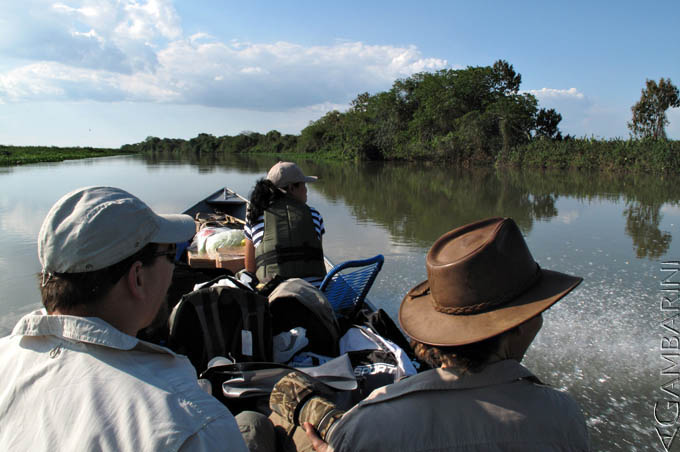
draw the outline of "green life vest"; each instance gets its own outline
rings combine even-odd
[[[289,196],[283,196],[264,211],[264,230],[262,242],[255,250],[256,275],[260,281],[273,277],[277,274],[285,278],[323,277],[326,273],[323,254],[322,243],[316,231],[311,210],[307,205]]]

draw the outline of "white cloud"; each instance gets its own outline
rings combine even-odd
[[[672,139],[680,139],[680,108],[675,108],[667,110],[667,117],[669,124],[666,129],[667,136]]]
[[[91,18],[99,16],[98,9],[92,6],[85,6],[78,8],[73,7],[66,5],[62,3],[55,3],[52,5],[52,9],[57,12],[73,15],[79,15],[85,17]]]
[[[629,119],[629,110],[618,106],[606,105],[599,101],[590,97],[575,87],[564,89],[543,87],[545,88],[523,91],[532,94],[539,100],[539,108],[553,108],[563,116],[559,127],[563,134],[570,134],[577,137],[590,136],[611,138],[616,137],[626,138],[629,134],[626,124]]]
[[[21,2],[1,2],[0,7],[0,55],[31,61],[45,61],[59,63],[70,66],[130,74],[139,71],[153,71],[157,64],[155,49],[169,40],[181,37],[180,22],[170,0],[128,0],[124,2],[108,0],[73,0],[53,3],[47,0],[26,0]]]
[[[165,87],[157,85],[154,75],[141,73],[134,75],[130,75],[72,67],[58,63],[49,63],[45,62],[27,65],[0,75],[0,102],[67,100],[121,101],[131,99],[138,101],[170,101],[178,97],[177,93]]]
[[[85,25],[96,29],[111,39],[119,41],[127,39],[149,41],[159,37],[170,39],[180,38],[181,34],[180,20],[170,0],[128,0],[124,2],[105,0],[70,0],[70,4],[60,3],[53,3],[51,9],[54,14],[53,19],[70,19],[70,26],[76,27]],[[32,0],[33,4],[50,3],[48,2]],[[49,14],[50,9],[46,9],[41,14]]]
[[[447,61],[422,57],[415,47],[370,46],[360,42],[340,43],[330,46],[303,46],[287,42],[258,44],[236,41],[225,43],[211,40],[205,35],[174,41],[157,54],[160,66],[157,72],[159,79],[164,78],[183,93],[181,102],[223,107],[271,110],[300,107],[326,102],[347,102],[361,92],[387,89],[394,80],[424,69],[445,67]]]
[[[16,34],[0,32],[0,38],[9,38],[0,47],[0,52],[21,60],[24,64],[0,73],[0,102],[93,100],[97,101],[168,102],[224,108],[276,111],[305,108],[329,103],[343,106],[361,92],[387,89],[395,79],[421,71],[441,69],[447,66],[446,60],[423,57],[415,46],[370,45],[360,42],[340,42],[326,46],[304,46],[289,42],[255,43],[237,41],[221,42],[203,32],[183,38],[178,17],[169,0],[131,0],[124,2],[97,0],[62,1],[45,8],[46,2],[29,0],[30,7],[25,10],[0,5],[0,15],[10,12],[19,16],[17,23],[34,28],[32,33],[20,33],[17,25],[13,30]]]
[[[100,43],[104,42],[103,38],[100,37],[95,30],[92,29],[88,32],[81,32],[73,31],[71,32],[73,36],[78,37],[89,38],[94,39]]]
[[[157,34],[165,38],[172,39],[181,37],[181,28],[179,25],[179,18],[172,4],[169,0],[148,0],[145,3],[137,1],[130,1],[122,7],[125,12],[125,20],[120,22],[115,29],[116,33],[126,37],[130,39],[147,41],[155,38]]]
[[[546,99],[556,99],[560,98],[565,99],[584,99],[584,95],[575,88],[571,88],[567,89],[563,89],[543,88],[536,90],[532,90],[524,91],[534,95],[537,99],[541,100]]]

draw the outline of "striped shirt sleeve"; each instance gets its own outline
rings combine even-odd
[[[246,238],[252,242],[256,248],[261,242],[264,231],[264,215],[261,215],[255,224],[246,224],[244,228],[244,234]]]
[[[319,212],[314,208],[310,207],[311,212],[318,237],[321,239],[324,234],[325,234],[325,228],[323,218]]]

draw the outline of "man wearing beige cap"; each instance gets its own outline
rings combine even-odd
[[[323,443],[309,423],[304,425],[316,450],[355,451],[431,451],[438,450],[475,451],[589,451],[589,440],[584,419],[577,405],[569,395],[544,384],[520,363],[527,349],[542,326],[542,313],[581,283],[581,278],[540,268],[534,260],[515,222],[506,218],[491,218],[452,230],[438,239],[427,254],[426,263],[428,279],[410,290],[401,303],[399,318],[402,328],[411,338],[416,356],[432,365],[432,369],[376,390],[332,425],[322,424],[327,444]]]
[[[151,323],[165,299],[174,268],[175,244],[190,239],[196,231],[192,217],[184,215],[158,215],[139,199],[120,189],[109,187],[88,187],[68,193],[54,205],[43,222],[38,238],[38,252],[41,265],[40,287],[44,309],[28,314],[19,321],[10,336],[0,339],[0,374],[3,378],[0,395],[0,450],[64,451],[93,450],[138,451],[181,450],[247,450],[233,416],[224,406],[198,386],[195,371],[187,359],[166,348],[136,339],[137,332]]]
[[[261,283],[278,275],[284,278],[302,278],[318,287],[326,273],[323,254],[322,237],[325,232],[323,218],[317,210],[307,205],[307,190],[306,183],[317,181],[317,176],[306,176],[296,164],[291,162],[278,162],[269,171],[266,178],[258,180],[251,194],[245,229],[246,242],[245,265],[246,270],[255,273]]]

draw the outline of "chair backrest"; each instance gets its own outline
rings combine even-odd
[[[330,270],[322,282],[320,289],[327,297],[337,315],[345,313],[353,310],[362,304],[367,294],[381,269],[384,262],[384,256],[380,254],[371,258],[360,260],[347,261],[337,265]]]

